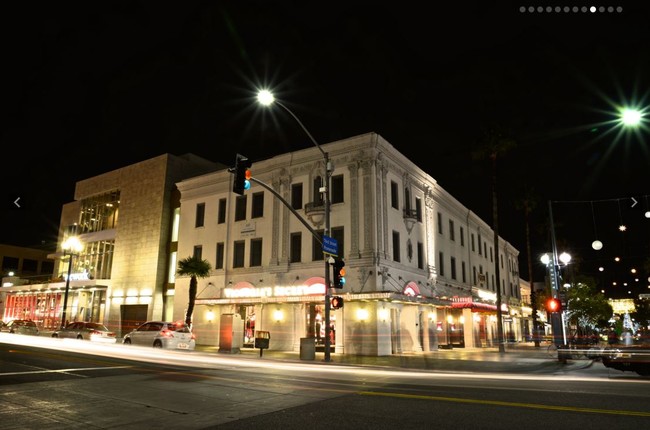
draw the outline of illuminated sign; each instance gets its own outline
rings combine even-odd
[[[71,273],[70,276],[70,280],[88,280],[90,279],[89,275],[87,271],[83,271],[85,272],[77,273]],[[67,275],[64,274],[64,279],[67,279]]]
[[[243,298],[266,297],[281,297],[294,296],[317,295],[325,295],[325,289],[323,284],[313,284],[309,286],[286,286],[264,287],[253,287],[227,288],[224,289],[224,294],[226,298]]]

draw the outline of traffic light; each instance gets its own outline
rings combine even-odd
[[[235,174],[232,191],[237,194],[243,195],[244,191],[250,189],[250,180],[251,174],[249,168],[251,167],[252,163],[248,158],[240,154],[236,154],[236,161],[234,169],[228,169]]]
[[[562,307],[561,302],[558,298],[549,298],[546,302],[546,309],[547,311],[552,313],[556,312],[560,312],[562,311]]]
[[[332,296],[330,301],[332,309],[339,309],[343,307],[344,303],[343,298],[339,296]]]
[[[344,270],[345,263],[342,259],[336,258],[333,264],[333,282],[334,288],[343,288],[346,282],[345,277],[345,268]]]

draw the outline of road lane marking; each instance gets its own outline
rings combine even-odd
[[[534,409],[581,412],[602,414],[623,415],[650,417],[650,412],[635,411],[615,410],[588,408],[564,406],[548,405],[529,403],[507,402],[503,401],[471,399],[448,397],[417,395],[394,393],[372,392],[359,392],[360,395],[404,398],[409,399],[431,400],[451,402],[501,406],[516,407]]]
[[[111,367],[107,367],[85,368],[72,368],[68,369],[48,370],[29,371],[0,373],[0,377],[3,376],[11,376],[33,374],[61,373],[68,373],[84,371],[118,369],[132,368],[134,366],[115,366]]]

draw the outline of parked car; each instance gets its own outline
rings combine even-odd
[[[643,376],[650,376],[650,343],[626,345],[618,345],[605,349],[601,358],[602,363],[606,367],[624,371],[631,371]]]
[[[15,319],[1,325],[0,330],[2,332],[13,333],[27,335],[39,335],[39,330],[35,322],[31,320]]]
[[[188,350],[194,350],[196,345],[195,336],[184,322],[149,321],[144,323],[123,337],[123,343],[128,345],[130,344],[158,348]]]
[[[68,324],[65,328],[53,332],[51,336],[54,338],[67,338],[83,340],[87,340],[95,342],[116,343],[117,339],[115,332],[109,330],[107,327],[100,323],[92,322],[73,322]]]

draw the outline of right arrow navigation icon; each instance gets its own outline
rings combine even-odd
[[[636,199],[633,196],[631,199],[633,203],[632,202],[631,208],[634,208],[637,203],[638,203]]]

